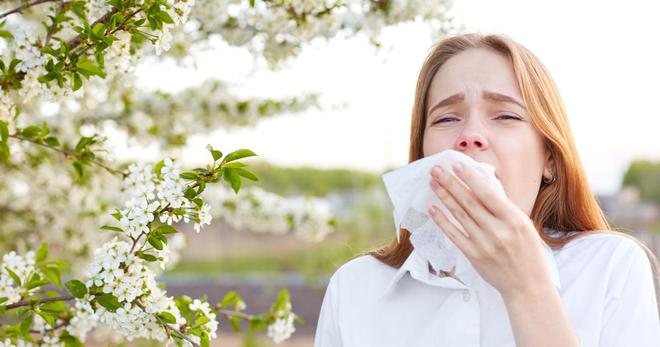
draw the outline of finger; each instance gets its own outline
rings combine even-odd
[[[461,251],[466,255],[473,253],[473,247],[470,243],[470,235],[464,233],[451,223],[441,210],[437,206],[433,205],[429,208],[428,212],[431,217],[437,225],[441,228],[444,233]]]
[[[486,208],[496,217],[503,217],[508,216],[510,209],[510,200],[506,198],[506,194],[503,194],[490,184],[488,183],[483,174],[482,174],[472,167],[460,161],[454,164],[454,171],[457,177],[464,182],[471,189],[473,193],[482,204]],[[460,168],[456,165],[456,164],[460,164]]]
[[[431,188],[454,218],[463,229],[459,228],[453,224],[448,216],[444,216],[444,213],[441,213],[452,225],[463,233],[468,237],[472,237],[477,240],[482,238],[480,229],[476,223],[463,209],[449,192],[438,184],[433,178],[430,181]]]
[[[432,175],[440,184],[444,188],[449,191],[451,195],[462,208],[458,213],[465,211],[471,218],[482,230],[493,224],[495,218],[492,213],[488,210],[466,184],[462,182],[460,178],[450,172],[443,172],[444,170],[440,167],[432,169]],[[458,220],[458,216],[455,213],[454,215]]]

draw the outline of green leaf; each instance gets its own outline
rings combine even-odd
[[[26,286],[27,289],[29,290],[45,285],[49,284],[51,281],[47,279],[43,279],[36,273],[34,273],[28,280]]]
[[[79,73],[73,73],[73,91],[76,91],[81,88],[82,84],[82,78],[81,78]]]
[[[83,298],[87,292],[87,288],[83,282],[74,279],[66,282],[65,287],[69,293],[73,296],[77,298]]]
[[[226,294],[221,303],[222,307],[226,308],[233,307],[240,301],[242,301],[241,297],[240,297],[236,291],[231,291]]]
[[[158,258],[152,254],[150,254],[142,252],[137,252],[137,256],[140,258],[150,262],[153,262],[158,260]]]
[[[48,244],[46,243],[42,243],[39,249],[37,250],[35,260],[36,262],[40,262],[46,259],[48,255]]]
[[[21,285],[21,281],[17,274],[13,271],[7,266],[5,266],[5,270],[7,271],[14,281],[16,285],[20,287]]]
[[[223,156],[222,152],[214,149],[213,148],[211,145],[208,145],[207,148],[211,153],[214,160],[215,161],[219,160]]]
[[[151,236],[147,238],[147,240],[154,248],[158,250],[162,250],[163,249],[163,245],[161,241],[157,238],[153,236]]]
[[[156,228],[153,231],[158,234],[167,234],[176,233],[177,231],[178,230],[169,225],[161,225]]]
[[[121,303],[119,302],[118,298],[111,294],[107,293],[101,295],[96,297],[96,302],[105,308],[109,311],[114,312],[120,307],[121,307]]]
[[[258,180],[257,176],[253,173],[247,170],[241,168],[237,168],[235,169],[238,174],[239,175],[253,181],[258,181]]]
[[[234,316],[229,316],[228,318],[230,321],[233,328],[235,332],[239,332],[240,330],[240,323],[239,325],[240,320],[238,317]]]
[[[23,137],[25,137],[29,139],[33,139],[37,137],[38,137],[41,132],[41,128],[37,126],[33,125],[32,125],[22,129],[21,133]]]
[[[210,340],[208,334],[204,331],[203,330],[200,336],[200,343],[201,347],[209,347],[210,345]]]
[[[223,166],[226,168],[238,168],[247,166],[247,164],[240,162],[231,162],[233,163],[228,163]]]
[[[104,24],[99,22],[99,23],[94,24],[94,25],[92,28],[92,32],[98,37],[103,37],[104,35],[105,30],[105,26]]]
[[[22,319],[20,324],[19,326],[19,330],[22,336],[24,337],[28,336],[31,326],[32,326],[33,316],[31,313],[24,318]]]
[[[6,142],[9,136],[9,134],[8,123],[4,121],[0,121],[0,142]]]
[[[100,228],[100,229],[105,230],[116,232],[122,233],[123,231],[124,230],[118,227],[116,227],[105,225]]]
[[[228,168],[224,170],[223,177],[227,182],[229,182],[232,188],[237,194],[240,189],[241,183],[241,182],[239,174],[234,170],[238,169]]]
[[[184,172],[180,174],[180,177],[187,180],[198,180],[199,178],[197,174],[193,172],[191,172],[187,171],[189,172]]]
[[[162,21],[162,22],[170,24],[174,24],[174,22],[170,15],[165,11],[161,11],[156,14],[156,17]]]
[[[75,151],[79,153],[82,152],[83,149],[90,144],[93,143],[93,137],[88,137],[82,136],[84,137],[81,137],[75,148]]]
[[[0,30],[0,37],[2,37],[8,39],[14,39],[14,36],[9,31],[5,30]]]
[[[160,175],[161,171],[164,166],[164,160],[161,160],[154,166],[152,172],[157,175]]]
[[[89,60],[85,58],[78,61],[76,65],[78,69],[79,72],[84,74],[87,76],[93,75],[97,75],[101,77],[105,77],[105,72]]]
[[[248,149],[239,149],[239,150],[229,153],[222,162],[224,165],[224,163],[228,163],[232,161],[252,156],[256,156],[256,154],[252,151]]]
[[[42,267],[41,270],[48,279],[53,282],[56,286],[60,287],[61,285],[61,275],[60,271],[56,268],[52,267]]]
[[[51,314],[47,312],[43,311],[37,311],[37,314],[43,318],[48,324],[49,326],[54,327],[55,325],[55,317]]]
[[[156,315],[165,322],[169,324],[176,324],[176,318],[171,313],[167,312],[162,312]]]
[[[61,313],[67,310],[67,305],[62,301],[51,301],[53,302],[48,302],[41,305],[40,309],[47,312],[56,314]]]
[[[52,136],[49,136],[44,139],[44,141],[45,143],[52,147],[58,147],[60,146],[60,142],[59,141],[56,137]]]
[[[8,146],[5,142],[0,142],[0,162],[6,162],[9,160],[10,154],[10,150]]]
[[[79,178],[82,178],[84,174],[84,170],[81,163],[77,161],[74,161],[73,164],[75,170],[78,175]]]

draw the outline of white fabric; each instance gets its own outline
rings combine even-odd
[[[480,347],[514,347],[515,343],[507,312],[500,296],[493,308],[484,301],[480,293],[450,277],[439,277],[429,273],[427,263],[414,250],[399,269],[388,266],[368,255],[361,256],[342,265],[330,278],[322,304],[313,347],[382,347],[451,346]],[[620,235],[597,233],[581,237],[569,243],[560,250],[549,250],[552,254],[550,268],[557,273],[560,281],[558,288],[563,305],[583,347],[660,347],[660,325],[650,263],[642,248],[633,241]]]
[[[436,165],[441,165],[447,174],[453,171],[452,165],[459,161],[471,167],[483,176],[485,182],[491,185],[500,196],[507,197],[500,181],[495,176],[495,168],[489,164],[476,161],[462,152],[449,149],[415,161],[397,169],[386,173],[382,177],[386,190],[394,207],[393,213],[397,237],[399,241],[399,229],[403,228],[411,232],[410,240],[418,256],[424,260],[428,260],[432,267],[436,271],[454,272],[454,276],[474,290],[479,291],[485,302],[495,305],[499,292],[481,277],[461,251],[444,233],[428,214],[428,208],[432,205],[438,206],[445,215],[457,228],[462,229],[461,224],[454,217],[432,190],[429,185],[431,169]],[[548,263],[552,255],[549,249],[545,252]],[[553,274],[553,282],[558,286],[556,270]]]

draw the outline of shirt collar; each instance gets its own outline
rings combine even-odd
[[[440,277],[429,272],[428,266],[428,262],[413,249],[406,260],[393,276],[386,286],[382,296],[385,296],[393,291],[400,280],[409,272],[411,277],[424,283],[431,285],[454,289],[466,289],[468,287],[452,277]],[[561,284],[559,276],[558,267],[552,249],[543,240],[541,242],[544,248],[544,253],[546,257],[553,283],[557,289],[561,289]]]

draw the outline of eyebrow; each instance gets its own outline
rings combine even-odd
[[[526,107],[519,101],[514,98],[507,95],[495,92],[487,91],[483,91],[482,98],[487,99],[494,101],[501,102],[512,103],[517,105],[522,108],[526,111]],[[465,93],[458,93],[448,97],[441,101],[436,104],[428,111],[427,116],[431,114],[435,109],[454,104],[461,102],[465,99]]]

